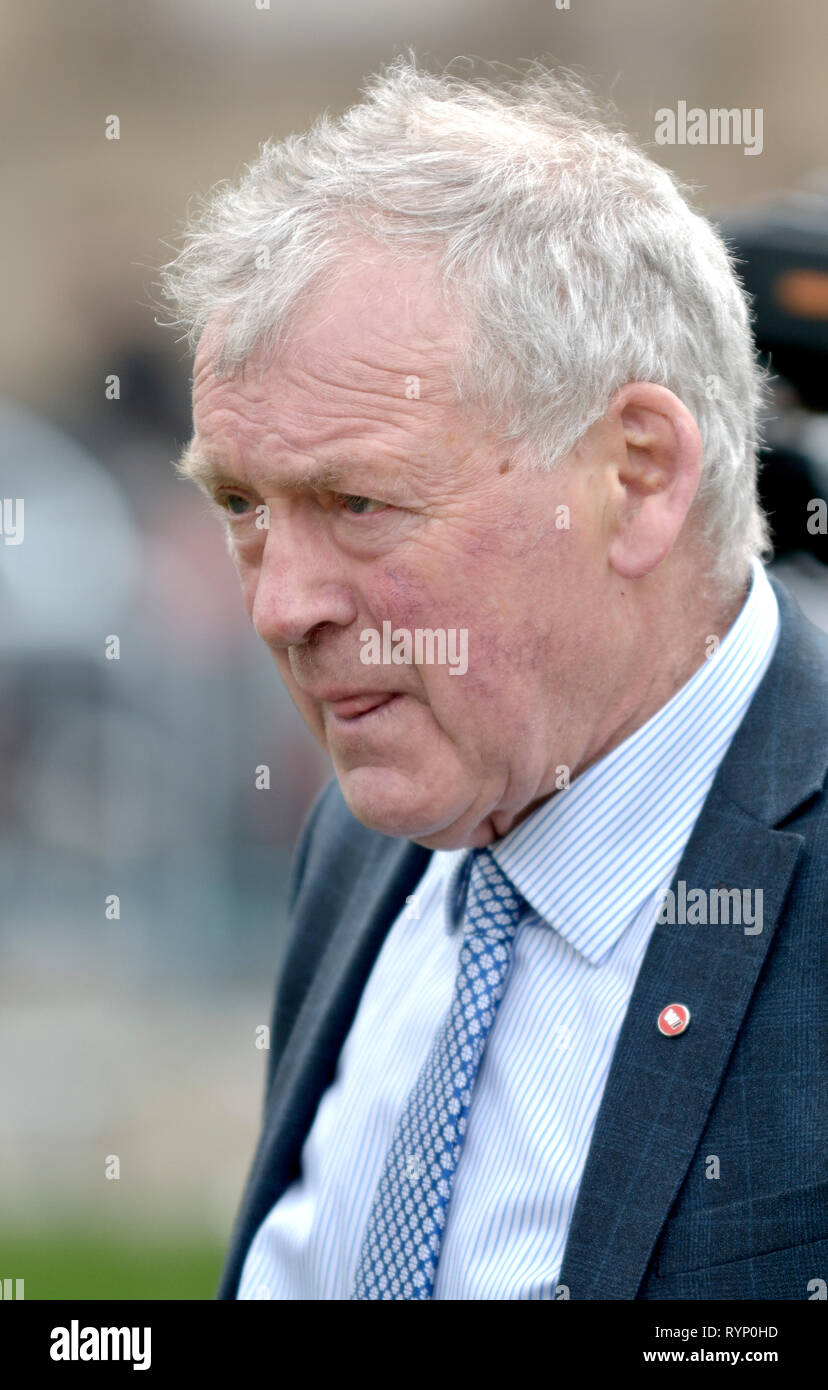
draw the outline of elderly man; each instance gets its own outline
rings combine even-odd
[[[295,859],[290,943],[276,994],[263,1128],[222,1281],[219,1297],[291,1299],[809,1298],[828,1273],[828,1188],[818,1086],[824,1018],[817,973],[826,863],[826,644],[762,566],[769,538],[756,497],[756,423],[763,381],[753,358],[746,306],[722,242],[670,177],[614,128],[573,78],[538,67],[504,89],[420,71],[411,57],[384,68],[350,112],[262,150],[237,187],[221,186],[192,226],[164,284],[196,349],[192,438],[181,462],[223,517],[250,619],[337,774],[310,814]]]

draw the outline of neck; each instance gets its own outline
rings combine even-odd
[[[587,770],[631,736],[678,692],[721,644],[743,608],[750,585],[750,573],[737,591],[726,597],[718,587],[698,576],[696,563],[689,572],[659,576],[659,586],[639,591],[634,615],[625,610],[626,663],[598,721],[594,734],[581,756],[570,765],[570,781]],[[492,824],[498,839],[520,823],[558,791],[542,795],[523,808],[517,816],[492,816]]]
[[[652,594],[643,595],[636,621],[638,640],[630,650],[632,675],[627,688],[634,696],[611,724],[611,729],[576,770],[584,771],[624,741],[669,701],[714,654],[742,611],[750,586],[750,574],[734,593],[725,596],[717,587],[694,572],[696,567],[677,567],[668,583]]]

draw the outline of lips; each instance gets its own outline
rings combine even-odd
[[[395,698],[395,692],[375,692],[350,696],[340,699],[326,702],[332,713],[338,718],[351,719],[358,717],[380,707]]]

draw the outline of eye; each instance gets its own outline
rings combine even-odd
[[[223,495],[220,500],[221,505],[232,515],[237,516],[243,514],[252,507],[252,503],[246,498],[239,494],[231,493]]]
[[[350,515],[362,515],[367,513],[372,510],[383,509],[386,504],[360,495],[353,495],[347,494],[342,496],[344,507]]]

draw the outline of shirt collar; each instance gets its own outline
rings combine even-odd
[[[538,808],[526,820],[488,848],[532,909],[595,965],[607,955],[645,901],[667,887],[724,755],[771,659],[778,631],[778,604],[761,561],[754,559],[750,591],[736,620],[714,651],[672,698],[625,741]],[[461,849],[445,853],[443,911],[446,930],[454,931],[460,922],[472,851]]]

